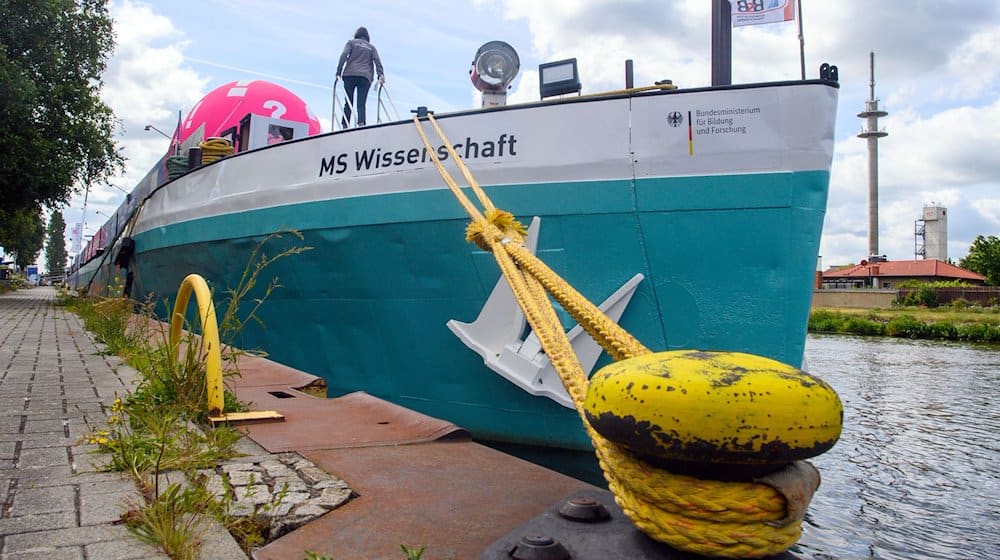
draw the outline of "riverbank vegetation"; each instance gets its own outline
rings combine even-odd
[[[957,301],[951,305],[934,307],[902,306],[885,309],[825,308],[814,308],[810,314],[808,330],[813,333],[830,333],[897,337],[919,339],[949,340],[973,342],[1000,343],[1000,306],[980,307]]]

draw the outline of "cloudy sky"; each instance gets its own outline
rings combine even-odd
[[[710,85],[710,9],[708,0],[454,0],[326,2],[311,0],[153,0],[115,0],[110,4],[117,30],[117,47],[105,75],[104,97],[122,122],[121,143],[129,160],[126,174],[91,190],[86,231],[91,234],[124,196],[167,149],[167,139],[143,127],[148,124],[172,134],[179,110],[185,115],[206,92],[237,79],[264,79],[280,84],[302,97],[329,131],[334,67],[345,42],[359,25],[366,25],[385,65],[391,102],[404,118],[419,104],[440,112],[476,106],[478,102],[467,75],[476,48],[490,40],[505,40],[519,51],[522,73],[513,86],[510,102],[538,99],[537,68],[539,63],[576,56],[585,93],[622,88],[625,59],[634,59],[637,86],[668,78],[683,88]],[[821,62],[838,65],[841,85],[835,156],[828,209],[821,248],[823,266],[854,263],[867,256],[867,144],[856,136],[863,124],[857,116],[869,94],[869,50],[876,53],[876,95],[890,115],[879,122],[890,134],[880,142],[880,251],[892,259],[914,259],[914,222],[927,204],[936,203],[948,209],[948,257],[963,258],[976,235],[1000,235],[1000,2],[989,0],[828,1],[802,0],[807,76],[816,78]],[[798,25],[791,22],[733,29],[733,83],[799,79]],[[63,212],[68,224],[81,220],[81,195]],[[375,121],[372,102],[368,122]]]

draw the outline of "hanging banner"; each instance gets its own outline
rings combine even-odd
[[[732,27],[751,25],[775,23],[794,20],[795,18],[794,4],[792,0],[730,0],[732,11]]]
[[[72,244],[70,251],[70,255],[76,255],[81,251],[82,231],[83,223],[77,222],[72,226],[70,236],[71,234]]]

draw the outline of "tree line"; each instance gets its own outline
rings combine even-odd
[[[41,249],[46,230],[42,210],[53,210],[48,226],[50,237],[61,222],[62,227],[51,250],[58,261],[49,260],[50,273],[65,266],[64,222],[55,209],[67,203],[72,194],[81,191],[87,184],[105,180],[123,169],[124,159],[114,137],[121,127],[113,112],[100,98],[102,75],[114,47],[113,22],[108,11],[107,0],[3,0],[0,4],[0,246],[15,256],[16,265],[22,268],[33,262]]]

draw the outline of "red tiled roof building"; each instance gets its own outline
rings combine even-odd
[[[914,260],[867,262],[847,267],[825,271],[822,275],[822,283],[825,288],[894,288],[901,282],[908,280],[915,280],[931,282],[960,280],[971,285],[983,285],[986,277],[937,259]]]

